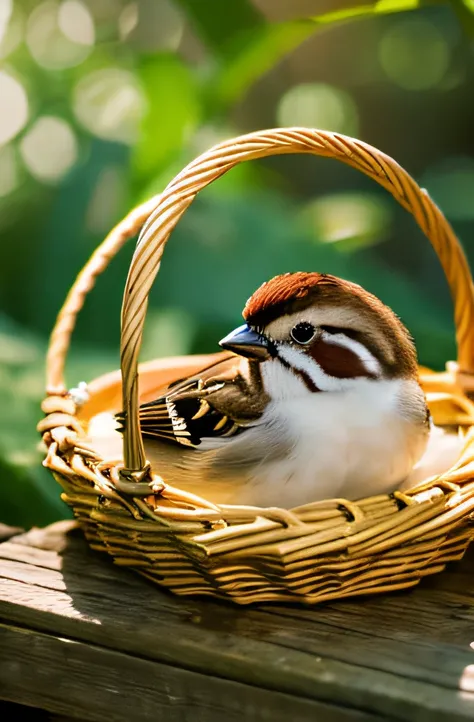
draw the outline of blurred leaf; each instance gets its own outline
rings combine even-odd
[[[70,515],[67,507],[60,499],[61,489],[49,471],[42,467],[44,452],[40,447],[41,440],[35,426],[41,417],[40,403],[44,393],[44,360],[46,352],[46,342],[32,333],[28,332],[4,316],[0,316],[0,502],[1,520],[5,523],[24,526],[43,525]],[[73,352],[68,362],[68,376],[71,380],[71,386],[83,379],[89,380],[94,376],[112,369],[116,364],[115,354],[99,352],[84,347],[80,352]]]
[[[41,456],[38,452],[30,463],[19,460],[8,462],[5,458],[5,452],[0,447],[0,477],[1,481],[0,498],[1,518],[3,523],[10,525],[20,525],[26,528],[33,526],[43,526],[63,518],[72,516],[66,505],[60,500],[60,488],[50,473],[41,466]],[[56,492],[54,497],[47,491]]]
[[[118,167],[126,167],[129,157],[129,147],[118,143],[109,143],[97,139],[91,145],[91,152],[86,162],[79,166],[54,194],[47,216],[39,230],[34,230],[29,237],[35,253],[31,260],[28,256],[22,263],[29,263],[30,288],[24,302],[28,325],[45,335],[49,333],[59,310],[74,279],[101,239],[87,231],[88,214],[97,186],[105,169],[111,165]],[[90,342],[100,339],[105,343],[109,340],[118,338],[118,309],[120,301],[113,296],[116,289],[115,262],[112,268],[100,279],[101,299],[93,310],[87,302],[79,321],[79,337],[85,338]],[[103,320],[112,318],[114,310],[117,318],[117,331]],[[40,253],[35,250],[39,245]]]
[[[265,24],[264,18],[254,6],[250,0],[208,0],[176,0],[185,9],[187,14],[192,20],[201,37],[213,51],[220,55],[226,55],[229,40],[243,32],[250,31],[259,25]]]
[[[142,176],[157,172],[179,155],[189,136],[196,126],[201,113],[197,82],[191,69],[182,62],[179,57],[169,54],[143,58],[139,69],[139,73],[148,103],[148,110],[142,124],[139,140],[134,149],[133,163],[138,174]]]
[[[0,443],[0,472],[2,479],[0,486],[0,505],[2,521],[11,524],[31,525],[48,523],[65,515],[66,509],[59,499],[59,491],[51,477],[41,466],[41,455],[38,449],[40,438],[35,429],[36,422],[41,416],[39,402],[44,384],[42,365],[45,347],[33,334],[25,332],[4,317],[0,316]]]
[[[461,24],[471,37],[474,37],[474,4],[473,0],[449,0],[452,7]]]
[[[352,1],[335,10],[329,10],[318,15],[274,24],[266,23],[261,16],[250,10],[248,0],[233,0],[229,3],[223,3],[219,0],[203,3],[198,0],[179,0],[194,20],[204,40],[222,59],[209,79],[209,92],[215,106],[223,108],[238,100],[253,83],[316,31],[345,21],[417,9],[427,4],[440,4],[444,0],[381,0],[363,4]]]

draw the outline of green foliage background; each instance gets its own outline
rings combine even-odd
[[[35,429],[44,382],[44,361],[48,332],[76,274],[110,227],[138,202],[159,191],[194,156],[222,138],[282,122],[311,125],[314,118],[330,129],[350,132],[390,153],[426,186],[445,211],[472,255],[474,168],[472,83],[474,71],[474,6],[471,0],[426,3],[415,0],[342,1],[224,0],[63,0],[5,0],[5,26],[0,48],[0,89],[2,71],[20,82],[28,98],[28,116],[0,151],[0,210],[0,521],[20,525],[44,524],[67,514],[54,481],[43,468]],[[409,217],[367,179],[333,162],[300,157],[284,157],[238,167],[197,199],[173,235],[151,301],[142,358],[216,349],[216,341],[238,323],[243,302],[262,281],[281,271],[308,269],[327,271],[358,281],[391,305],[415,334],[421,361],[439,369],[455,352],[449,295],[435,256]],[[114,261],[81,315],[67,367],[70,386],[118,366],[119,308],[132,246]],[[75,153],[68,167],[55,175],[47,170],[49,154],[54,161],[54,137],[32,143],[33,131],[43,116],[59,119],[73,137]],[[92,83],[98,76],[120,78],[115,94]],[[0,116],[13,112],[9,97],[0,94]],[[79,52],[80,60],[64,61],[60,52]],[[80,20],[93,36],[77,35]],[[43,165],[38,171],[34,154],[43,151]],[[63,18],[77,18],[71,32]]]

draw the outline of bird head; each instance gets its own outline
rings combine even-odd
[[[408,331],[394,313],[376,297],[354,283],[327,274],[298,272],[278,276],[263,284],[247,301],[243,313],[245,323],[220,341],[221,347],[248,358],[252,362],[279,369],[279,383],[289,375],[301,382],[297,388],[312,393],[319,391],[340,391],[355,387],[362,382],[393,379],[415,379],[417,375],[417,357],[413,341]],[[290,385],[293,393],[297,392],[295,383]]]

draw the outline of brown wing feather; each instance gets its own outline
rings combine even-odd
[[[194,447],[198,447],[202,439],[232,436],[240,432],[245,424],[251,408],[251,420],[259,413],[257,400],[262,401],[260,376],[256,369],[250,370],[248,362],[231,353],[223,353],[211,364],[192,376],[180,379],[159,389],[154,400],[141,405],[139,409],[140,426],[144,437]],[[120,413],[116,417],[123,428],[126,422],[124,414]]]

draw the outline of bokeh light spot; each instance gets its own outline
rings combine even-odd
[[[135,46],[142,52],[173,51],[177,49],[182,39],[184,24],[182,15],[177,6],[169,0],[161,0],[157,2],[148,2],[137,4],[136,17],[131,9],[128,19],[129,24],[134,23],[133,27],[127,35],[127,40]]]
[[[103,234],[114,224],[120,219],[120,212],[125,202],[126,190],[126,181],[124,169],[117,165],[111,165],[102,169],[99,176],[92,194],[87,211],[87,227],[92,233],[99,234]]]
[[[105,24],[116,22],[119,15],[123,7],[123,0],[86,0],[90,11],[92,13],[96,26],[101,26]]]
[[[31,174],[40,181],[47,182],[55,182],[62,178],[77,160],[78,152],[77,140],[69,124],[63,119],[51,116],[44,116],[39,118],[21,140],[20,151],[24,162]]]
[[[133,143],[137,136],[139,124],[145,110],[145,99],[142,91],[137,81],[132,73],[118,68],[106,68],[91,73],[81,79],[74,90],[74,111],[81,124],[95,135],[104,139],[128,143]]]
[[[329,85],[305,83],[296,86],[287,91],[282,97],[277,108],[277,118],[279,126],[303,126],[319,128],[353,135],[357,135],[358,129],[358,116],[357,107],[351,96],[345,91]]]
[[[142,358],[147,359],[168,356],[179,356],[189,353],[193,337],[195,333],[195,319],[183,309],[168,308],[156,309],[151,308],[147,316],[147,323],[141,350]]]
[[[15,190],[18,185],[19,181],[18,164],[15,149],[12,145],[7,145],[0,148],[0,197],[5,197]]]
[[[12,0],[3,0],[0,4],[0,43],[2,42],[6,33],[10,20],[13,8]]]
[[[25,125],[28,119],[28,102],[27,95],[23,86],[18,80],[4,71],[0,71],[0,144],[6,143],[16,136],[22,129]]]
[[[447,158],[428,169],[423,178],[423,182],[428,191],[447,216],[453,220],[466,221],[474,221],[474,157],[463,156]]]
[[[398,21],[392,25],[382,37],[379,44],[379,57],[381,65],[387,76],[399,86],[407,90],[416,91],[429,89],[439,84],[442,80],[448,69],[450,62],[450,50],[448,42],[442,33],[432,22],[419,18],[410,18],[405,20]]]
[[[136,2],[132,2],[125,6],[120,15],[118,23],[120,39],[125,40],[136,27],[138,23],[138,6]]]
[[[23,11],[17,4],[12,7],[12,12],[9,17],[8,21],[4,26],[0,28],[0,58],[5,58],[17,48],[23,38],[26,19]],[[2,19],[1,13],[5,12],[0,0],[0,27],[6,16],[5,14]]]
[[[89,11],[81,3],[74,0],[67,1],[61,5],[53,0],[46,0],[34,9],[28,18],[26,34],[26,41],[31,54],[39,65],[48,69],[57,69],[73,67],[84,61],[91,51],[91,45],[77,40],[77,36],[87,37],[87,23],[92,21]],[[71,17],[76,18],[75,22],[79,22],[79,26],[73,31]],[[66,29],[76,35],[74,40],[63,30]],[[87,14],[88,20],[84,20]]]
[[[94,44],[95,38],[95,31],[94,22],[89,10],[84,3],[77,0],[66,0],[59,6],[58,19],[58,25],[64,35],[72,41],[81,45],[89,46]]]
[[[193,154],[197,156],[205,152],[215,145],[216,145],[237,134],[233,128],[222,124],[204,123],[197,128],[190,141],[190,145],[192,149]]]
[[[392,213],[388,202],[379,195],[370,193],[347,192],[323,196],[312,202],[304,209],[304,216],[309,219],[318,240],[323,242],[337,244],[340,250],[352,250],[356,247],[368,246],[382,241],[386,236],[390,226]]]

